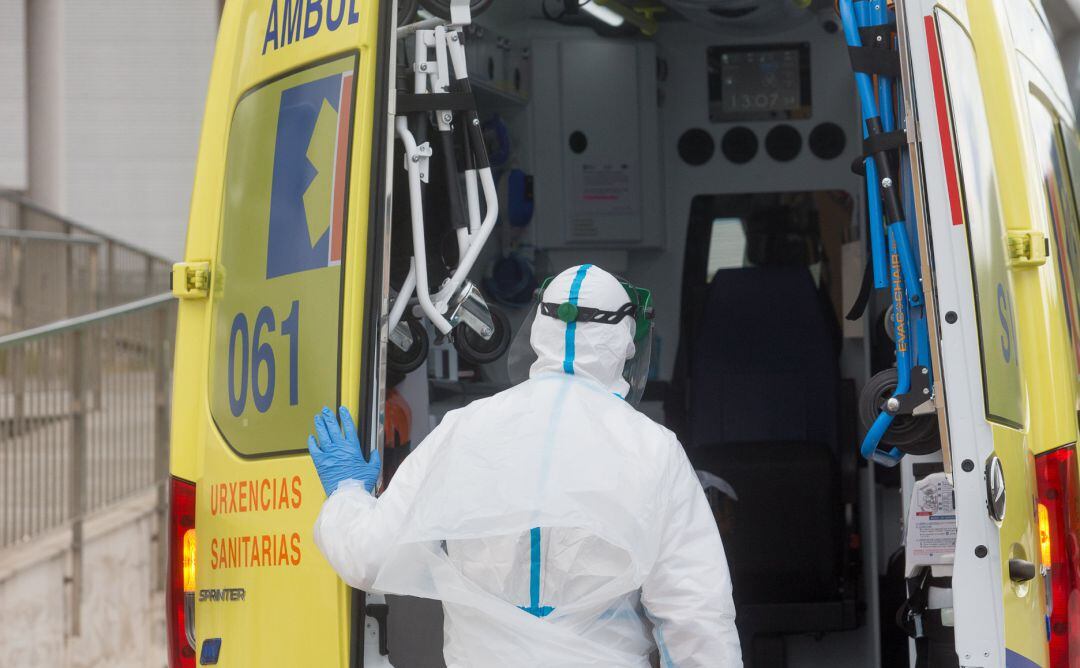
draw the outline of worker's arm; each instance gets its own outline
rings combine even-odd
[[[395,473],[392,482],[377,499],[360,480],[344,479],[324,503],[314,527],[314,539],[317,546],[338,575],[352,587],[369,591],[384,563],[387,549],[402,525],[418,489],[427,474],[428,463],[439,429],[437,429],[409,455]]]
[[[642,602],[654,626],[654,636],[660,651],[661,666],[728,668],[742,667],[740,646],[736,628],[730,573],[715,520],[696,475],[681,447],[675,442],[665,480],[670,494],[666,507],[661,513],[662,540],[658,559],[642,586]]]

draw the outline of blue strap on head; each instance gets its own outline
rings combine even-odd
[[[576,322],[569,322],[566,327],[565,340],[565,355],[563,365],[564,372],[571,375],[574,375],[575,342]],[[580,291],[582,283],[588,270],[593,265],[589,264],[583,264],[579,268],[574,278],[569,292],[568,301],[570,304],[577,305]]]

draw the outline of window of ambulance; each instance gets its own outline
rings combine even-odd
[[[1002,217],[992,153],[990,132],[981,91],[974,47],[964,28],[945,12],[937,11],[936,16],[959,173],[964,217],[972,268],[984,384],[984,404],[988,420],[1018,428],[1023,424],[1023,409],[1012,284],[1009,273],[1005,226]]]
[[[340,325],[348,179],[357,56],[349,54],[295,71],[251,88],[236,105],[230,129],[212,310],[212,341],[209,396],[212,416],[224,440],[239,455],[253,457],[304,451],[312,415],[323,406],[337,406],[339,394]]]
[[[717,218],[712,222],[707,259],[707,283],[710,283],[717,272],[723,269],[738,268],[745,266],[747,241],[742,219],[738,218]]]
[[[1080,374],[1080,323],[1078,309],[1080,298],[1080,224],[1077,213],[1080,191],[1077,181],[1080,177],[1080,144],[1072,131],[1061,127],[1052,111],[1037,96],[1031,96],[1030,103],[1032,123],[1043,171],[1045,191],[1052,221],[1051,255],[1057,267],[1063,298],[1066,304],[1066,316],[1078,370]]]

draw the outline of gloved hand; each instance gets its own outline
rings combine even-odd
[[[339,410],[341,423],[341,429],[332,411],[326,407],[313,418],[317,438],[309,435],[308,448],[321,481],[328,496],[334,492],[343,480],[356,480],[362,482],[369,493],[373,491],[381,469],[381,458],[377,449],[373,450],[369,460],[365,460],[362,454],[354,422],[347,408],[342,405]]]

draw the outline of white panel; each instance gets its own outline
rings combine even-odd
[[[637,139],[641,131],[638,109],[637,50],[634,45],[595,40],[575,40],[562,43],[560,52],[562,138],[583,137],[585,146],[580,153],[573,150],[563,152],[563,176],[567,208],[563,231],[566,242],[576,242],[635,243],[641,241],[641,154]]]
[[[67,0],[64,6],[63,64],[65,76],[63,107],[65,140],[62,167],[65,213],[120,238],[170,257],[180,257],[186,228],[201,121],[218,23],[217,0],[139,0],[100,0],[93,2]]]
[[[24,190],[27,186],[27,132],[26,37],[25,0],[0,0],[0,13],[4,26],[3,36],[0,40],[0,189]]]
[[[663,224],[659,224],[660,186],[656,105],[655,52],[653,44],[570,37],[562,39],[538,39],[533,41],[532,149],[536,176],[536,244],[543,249],[597,246],[608,248],[655,248],[663,245]],[[576,134],[584,138],[584,148],[578,152],[571,150],[571,137]]]
[[[921,164],[935,268],[934,283],[938,313],[952,311],[958,314],[957,322],[940,332],[941,368],[936,370],[948,401],[947,413],[952,462],[968,459],[982,463],[994,453],[994,436],[986,417],[979,346],[972,345],[979,337],[968,236],[965,227],[952,224],[943,145],[934,134],[938,124],[931,58],[937,58],[936,48],[928,41],[924,18],[937,12],[938,22],[950,21],[954,37],[967,22],[965,13],[957,12],[962,21],[952,19],[941,9],[935,9],[935,0],[922,0],[905,5],[904,15],[912,74],[911,88],[914,94],[918,126],[923,132]],[[1004,617],[999,528],[987,512],[985,479],[982,474],[963,475],[953,469],[958,526],[953,583],[955,602],[955,647],[962,666],[1005,666]],[[988,548],[982,557],[976,555],[976,545]]]

